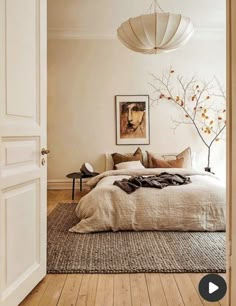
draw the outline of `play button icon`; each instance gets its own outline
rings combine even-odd
[[[211,302],[215,302],[221,300],[225,295],[227,290],[227,286],[225,281],[224,278],[217,274],[208,274],[202,278],[199,284],[199,291],[202,297],[207,301]]]
[[[208,289],[209,293],[210,294],[211,294],[215,292],[219,289],[219,286],[218,286],[211,282],[209,282],[209,291]]]

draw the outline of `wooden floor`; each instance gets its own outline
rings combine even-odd
[[[188,306],[207,305],[226,305],[226,298],[216,303],[209,303],[205,301],[199,296],[198,289],[198,282],[205,274],[173,274],[141,273],[139,274],[117,274],[113,275],[103,274],[75,274],[47,275],[42,281],[26,298],[20,305],[23,306],[49,306],[58,305],[71,306],[75,305],[80,306],[127,306],[173,306],[184,305]],[[54,190],[48,192],[48,212],[49,214],[58,202],[71,202],[71,190]],[[76,195],[77,202],[81,195],[79,192]]]

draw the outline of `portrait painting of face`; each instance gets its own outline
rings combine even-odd
[[[122,139],[127,138],[146,138],[146,134],[145,117],[146,116],[145,109],[145,102],[122,102],[124,103],[120,103],[120,136]]]
[[[116,96],[117,134],[117,144],[148,144],[149,142],[149,96]]]

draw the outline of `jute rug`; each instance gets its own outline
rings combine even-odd
[[[225,272],[225,233],[221,232],[160,232],[156,231],[138,232],[109,232],[86,234],[78,234],[68,232],[69,228],[76,224],[78,220],[74,212],[76,204],[59,204],[48,217],[48,273],[126,273],[149,272],[188,272],[215,273]]]

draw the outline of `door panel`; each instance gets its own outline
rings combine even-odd
[[[33,288],[46,275],[46,165],[41,165],[41,148],[46,147],[46,76],[47,72],[46,61],[46,0],[0,0],[0,137],[0,252],[0,306],[17,306]]]
[[[5,241],[6,243],[6,256],[7,260],[6,265],[6,284],[8,288],[22,274],[34,265],[39,265],[39,247],[38,242],[40,238],[38,235],[38,223],[37,216],[39,208],[39,199],[38,194],[39,190],[38,181],[34,181],[18,186],[14,186],[14,188],[7,190],[3,193],[3,198],[5,199],[6,231]],[[27,248],[28,252],[24,252]],[[19,220],[19,215],[20,217],[20,223]],[[16,253],[17,255],[17,261],[16,258]]]
[[[39,151],[40,149],[39,138],[27,137],[21,138],[2,138],[2,144],[1,148],[2,150],[1,155],[2,157],[1,162],[2,175],[5,176],[11,175],[14,172],[18,172],[26,170],[27,171],[37,168],[39,171],[40,165]]]
[[[20,1],[20,5],[16,5],[16,0],[7,0],[6,3],[6,76],[7,93],[6,114],[16,116],[34,118],[36,114],[37,88],[37,76],[35,72],[38,67],[38,55],[37,48],[38,48],[36,39],[38,34],[38,1],[26,0]],[[16,101],[20,101],[20,103],[16,103]]]

